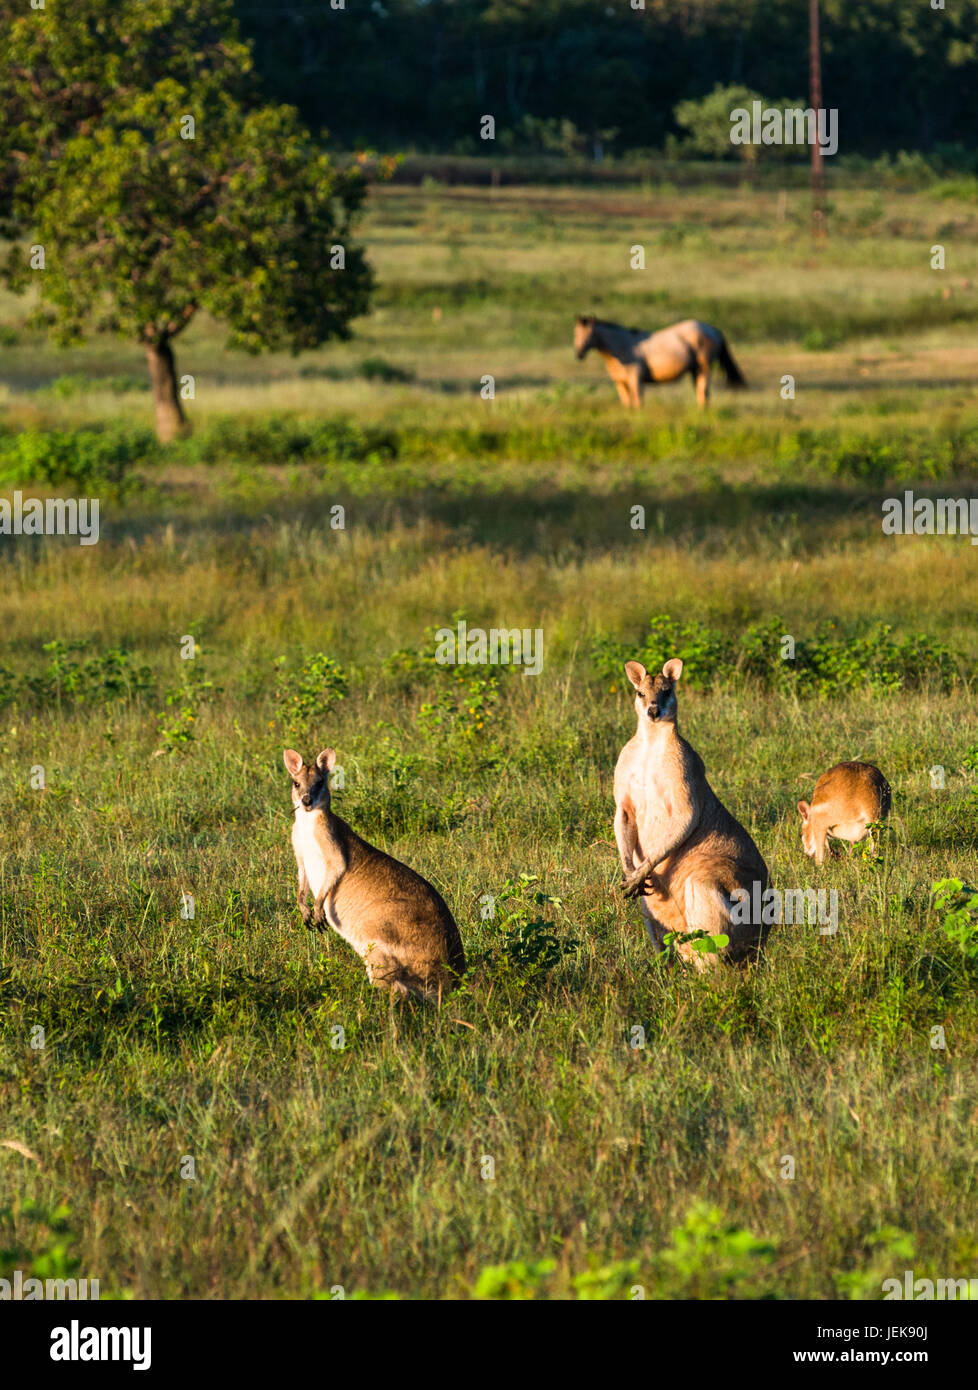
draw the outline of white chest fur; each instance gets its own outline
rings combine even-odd
[[[333,871],[327,861],[326,847],[329,842],[325,819],[321,811],[298,810],[296,814],[292,834],[292,842],[298,864],[303,868],[314,899],[319,897]]]

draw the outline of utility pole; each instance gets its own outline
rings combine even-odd
[[[825,186],[822,149],[817,136],[818,114],[822,107],[822,93],[820,51],[819,16],[818,0],[810,0],[809,8],[810,30],[809,74],[810,80],[809,100],[811,109],[815,112],[816,137],[811,147],[812,236],[817,241],[823,240],[826,235]]]

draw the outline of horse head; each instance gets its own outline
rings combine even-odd
[[[594,333],[596,322],[595,316],[588,316],[578,315],[575,322],[574,343],[577,359],[582,360],[586,354],[594,345]]]

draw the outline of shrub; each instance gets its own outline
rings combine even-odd
[[[192,463],[238,462],[248,464],[273,464],[319,461],[330,463],[356,462],[378,457],[395,457],[398,451],[397,437],[392,431],[362,425],[344,418],[305,419],[285,414],[259,417],[217,417],[197,433],[173,446],[173,453]]]
[[[368,381],[378,380],[386,383],[407,382],[414,380],[414,373],[410,370],[398,367],[381,358],[369,358],[361,362],[359,370],[361,376]]]
[[[131,375],[122,375],[107,377],[94,377],[83,374],[66,374],[52,380],[44,390],[62,399],[72,398],[96,391],[109,391],[116,394],[122,394],[133,392],[148,391],[149,385],[147,379]]]
[[[40,431],[32,428],[0,438],[0,486],[19,486],[26,483],[58,485],[69,484],[83,490],[123,486],[134,465],[159,457],[155,435],[150,430],[135,426],[114,426],[105,428],[87,426],[73,430]]]
[[[950,942],[957,948],[968,963],[978,963],[978,890],[966,884],[960,879],[953,878],[938,881],[932,885],[933,910],[940,915],[941,929]]]
[[[894,640],[889,624],[876,623],[859,636],[845,637],[832,620],[821,623],[811,639],[793,639],[794,657],[786,655],[787,624],[777,617],[747,627],[737,636],[727,636],[696,621],[684,623],[662,614],[652,617],[647,635],[637,643],[624,643],[608,635],[599,635],[591,644],[592,663],[600,676],[618,682],[627,659],[637,659],[650,670],[657,672],[668,658],[679,655],[684,661],[683,681],[707,689],[736,677],[749,674],[765,686],[803,694],[834,695],[844,691],[866,688],[882,693],[934,683],[947,692],[957,682],[961,658],[949,648],[922,633]]]
[[[285,729],[300,732],[347,694],[348,676],[339,664],[325,653],[319,652],[308,655],[297,670],[289,669],[284,655],[275,660],[276,680],[273,696],[279,713],[279,723]]]
[[[135,695],[153,686],[152,672],[145,666],[135,667],[128,652],[121,648],[112,648],[103,654],[82,658],[89,644],[83,641],[68,643],[55,640],[44,644],[43,650],[49,657],[48,664],[38,673],[20,676],[6,670],[0,670],[0,707],[9,704],[24,703],[39,707],[69,703],[99,704]]]

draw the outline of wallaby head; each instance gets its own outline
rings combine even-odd
[[[803,849],[806,855],[814,858],[816,851],[816,834],[810,816],[811,807],[808,802],[801,800],[796,805],[802,820],[802,839]]]
[[[595,317],[578,315],[575,322],[574,341],[575,349],[578,359],[582,360],[593,344],[591,340],[595,324]]]
[[[321,750],[312,766],[307,765],[300,754],[292,749],[284,749],[283,760],[292,780],[292,800],[294,808],[306,811],[329,811],[330,799],[328,775],[336,764],[336,754],[333,748]]]
[[[635,705],[640,729],[650,723],[675,723],[677,712],[677,701],[675,688],[683,669],[683,661],[677,657],[665,662],[661,674],[652,675],[638,661],[628,661],[625,665],[625,672],[636,692]]]

